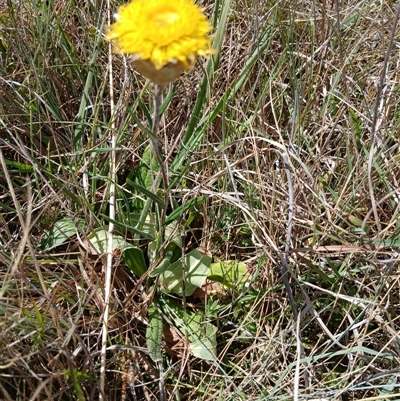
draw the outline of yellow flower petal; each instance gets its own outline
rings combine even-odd
[[[136,61],[146,61],[137,64],[139,72],[156,82],[154,78],[158,70],[165,75],[161,80],[165,83],[166,75],[170,74],[172,78],[169,82],[178,78],[183,71],[191,68],[198,56],[215,53],[210,47],[210,39],[209,34],[211,27],[201,9],[190,0],[133,0],[129,4],[121,6],[117,15],[116,22],[108,28],[107,38],[113,41],[121,53],[128,54],[133,54]],[[152,73],[145,73],[150,69]]]

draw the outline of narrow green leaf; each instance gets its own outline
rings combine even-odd
[[[204,196],[200,196],[191,199],[175,209],[174,210],[170,215],[166,218],[165,225],[171,224],[172,222],[176,220],[180,217],[188,210],[204,201]]]
[[[74,133],[74,137],[73,141],[74,151],[78,153],[81,151],[82,141],[82,137],[84,129],[86,124],[88,111],[90,109],[86,106],[90,100],[90,94],[94,77],[94,67],[96,63],[102,39],[101,31],[102,33],[102,26],[99,29],[99,33],[96,37],[96,40],[91,59],[89,62],[89,66],[85,84],[82,95],[81,99],[78,113],[77,118],[77,124]]]
[[[5,164],[14,168],[19,172],[22,173],[30,173],[34,171],[33,167],[24,163],[19,162],[6,159],[5,160]]]
[[[115,226],[121,230],[126,231],[126,230],[131,232],[135,234],[139,237],[147,238],[148,239],[152,240],[154,239],[154,235],[150,234],[150,230],[140,230],[137,228],[133,226],[119,222],[113,219],[110,219],[107,215],[103,214],[99,215],[105,219],[103,220],[114,223]]]
[[[162,360],[161,347],[163,327],[163,321],[162,317],[158,311],[155,306],[151,305],[148,310],[148,326],[146,332],[146,339],[148,351],[150,356],[154,362],[159,362]]]
[[[150,213],[146,216],[145,222],[141,222],[141,214],[137,213],[130,213],[130,214],[126,216],[121,216],[124,218],[128,217],[129,223],[130,225],[136,227],[138,231],[139,229],[139,224],[141,225],[140,230],[140,231],[145,233],[146,234],[146,238],[154,238],[156,233],[155,222],[154,224],[155,218],[154,214]]]
[[[134,188],[140,193],[144,194],[145,195],[156,203],[162,208],[164,207],[164,204],[162,199],[158,196],[146,188],[141,185],[136,183],[130,179],[128,177],[126,181],[126,182]],[[147,178],[147,176],[145,176],[145,181]]]

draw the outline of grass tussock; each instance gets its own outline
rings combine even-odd
[[[106,234],[109,222],[111,135],[117,135],[115,238],[103,399],[112,400],[359,400],[398,399],[400,291],[398,249],[400,245],[399,208],[399,104],[397,4],[386,1],[232,1],[201,2],[215,28],[214,45],[222,47],[219,54],[198,64],[165,92],[160,137],[169,177],[165,226],[160,228],[165,189],[155,178],[159,168],[148,147],[147,127],[151,124],[153,87],[133,70],[128,58],[113,55],[113,80],[110,86],[108,48],[103,36],[108,5],[102,1],[9,1],[0,8],[0,326],[0,399],[5,400],[88,400],[100,398],[101,343],[105,305]],[[188,254],[209,266],[207,283],[188,294],[180,281],[173,292],[165,275],[177,265],[192,264]],[[166,246],[157,242],[159,230],[166,231]],[[111,13],[121,3],[113,1]]]

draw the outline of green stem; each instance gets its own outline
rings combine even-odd
[[[153,123],[152,128],[153,136],[150,140],[153,152],[157,160],[160,170],[163,182],[163,188],[164,192],[163,196],[164,200],[164,205],[160,215],[159,222],[160,250],[160,257],[163,257],[164,251],[164,225],[166,217],[166,210],[168,203],[168,178],[165,163],[161,149],[159,144],[157,135],[159,131],[159,127],[161,118],[161,114],[160,112],[163,100],[163,91],[164,87],[160,85],[155,85],[154,106]],[[155,185],[155,190],[157,190],[157,185]],[[156,179],[156,183],[159,181]]]

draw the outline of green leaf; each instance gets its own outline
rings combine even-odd
[[[380,246],[385,247],[400,247],[400,240],[398,239],[389,238],[387,239],[381,239],[377,238],[379,239],[374,239],[372,240],[368,239],[364,239],[363,242],[364,244]]]
[[[133,226],[123,223],[119,222],[116,220],[111,219],[106,215],[101,213],[100,216],[106,221],[112,223],[118,228],[125,231],[127,230],[131,232],[136,234],[137,236],[149,239],[154,239],[154,235],[149,234],[151,231],[150,226],[146,226],[146,224],[144,224],[143,230],[139,230],[137,227]]]
[[[165,224],[167,225],[173,222],[181,217],[186,211],[199,204],[203,202],[205,198],[204,196],[200,196],[191,199],[186,202],[182,205],[174,209],[174,210],[166,219]]]
[[[122,236],[113,234],[113,241],[112,250],[118,249],[121,250],[122,256],[123,259],[131,271],[140,278],[147,270],[147,267],[142,250],[139,248],[134,246],[125,240]],[[88,238],[95,251],[100,254],[108,252],[108,231],[104,228],[98,228],[88,235]]]
[[[155,217],[153,213],[148,214],[143,222],[141,222],[141,214],[137,213],[133,213],[129,214],[129,221],[130,225],[135,227],[137,229],[136,232],[138,233],[140,232],[142,237],[150,239],[154,239],[156,235],[156,230],[154,220],[155,222]]]
[[[152,273],[152,276],[155,276],[166,270],[167,267],[166,262],[175,262],[182,254],[182,238],[179,232],[177,222],[174,222],[165,227],[165,241],[169,244],[165,247],[166,257],[167,261],[163,260]],[[151,263],[155,261],[159,257],[161,244],[160,243],[160,238],[155,231],[155,240],[150,242],[148,246],[148,255]]]
[[[396,388],[398,388],[398,379],[396,374],[391,374],[388,378],[386,383],[382,385],[381,389],[379,391],[379,395],[382,399],[382,401],[389,401],[390,399],[389,397],[387,398],[383,398],[383,397],[387,396],[390,396],[396,393]]]
[[[201,359],[215,361],[216,357],[217,343],[216,339],[217,327],[206,321],[204,313],[199,311],[195,313],[184,309],[182,306],[177,304],[171,300],[163,298],[164,306],[163,310],[168,314],[169,318],[173,321],[176,326],[189,341],[190,350],[193,355]]]
[[[183,249],[182,248],[182,238],[177,222],[172,222],[172,223],[166,226],[165,229],[165,233],[164,235],[167,241],[168,241],[167,250],[171,251],[176,249],[175,248]]]
[[[95,248],[96,252],[100,254],[108,252],[108,230],[104,228],[98,228],[88,235],[88,240],[89,238],[91,245]],[[133,246],[127,242],[122,236],[113,234],[113,239],[112,250],[119,249],[122,251]]]
[[[147,271],[147,267],[142,250],[137,247],[132,246],[125,249],[122,255],[124,261],[129,268],[136,276],[140,277]]]
[[[142,157],[142,161],[139,167],[140,184],[145,187],[149,191],[151,191],[153,186],[154,178],[156,174],[159,170],[159,167],[156,158],[153,154],[150,144],[144,151]]]
[[[191,339],[190,346],[190,350],[193,355],[201,359],[206,360],[215,360],[216,351],[217,345],[216,339],[217,327],[216,327],[210,323],[203,321],[199,326],[199,331],[192,331],[193,334],[188,337]]]
[[[347,217],[348,221],[357,228],[351,231],[354,233],[360,235],[364,235],[369,233],[370,231],[370,227],[367,225],[366,224],[363,228],[363,220],[362,220],[356,216],[351,214],[348,214]]]
[[[5,164],[14,168],[19,172],[22,173],[30,173],[34,171],[33,167],[24,163],[19,162],[6,159],[5,160]],[[9,172],[13,171],[10,168]],[[1,44],[1,39],[0,42]]]
[[[154,362],[158,362],[162,360],[161,349],[162,336],[163,328],[163,321],[162,317],[158,311],[155,306],[151,305],[148,310],[148,326],[146,332],[146,341],[148,350],[150,356]]]
[[[244,263],[238,261],[230,260],[211,264],[208,276],[209,279],[220,283],[227,289],[236,289],[240,290],[246,282],[249,277],[246,266]]]
[[[150,277],[155,277],[163,273],[170,267],[171,263],[171,258],[173,254],[172,252],[168,252],[165,257],[149,274]]]
[[[77,234],[76,222],[80,224],[86,229],[86,222],[82,219],[76,219],[75,221],[69,217],[65,217],[55,223],[53,227],[45,234],[40,244],[40,248],[44,250],[44,251],[48,251],[62,244],[72,237]]]
[[[200,288],[205,282],[211,262],[211,258],[207,255],[201,253],[196,249],[184,256],[184,267],[185,276],[183,279],[183,268],[181,259],[171,265],[167,271],[163,272],[160,276],[160,284],[166,292],[172,292],[178,295],[183,295],[184,291],[186,296],[192,295],[196,288]]]
[[[162,208],[164,207],[164,204],[162,199],[150,190],[135,182],[128,178],[127,178],[126,182],[140,193],[144,194],[145,195],[156,203]]]

